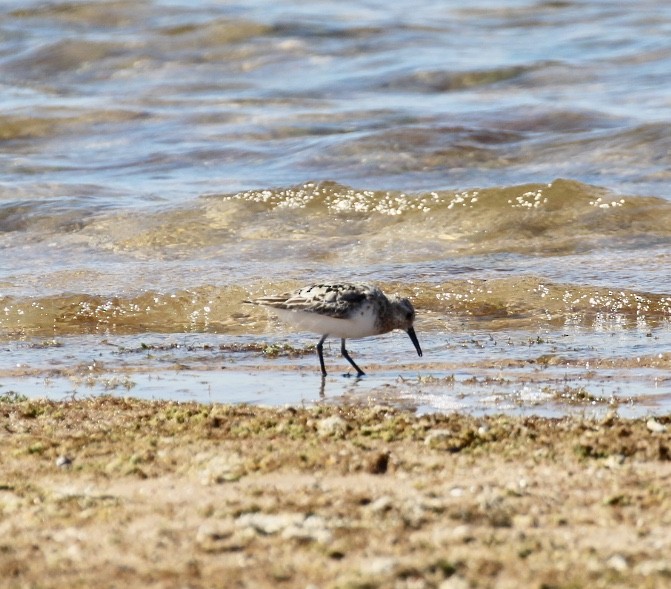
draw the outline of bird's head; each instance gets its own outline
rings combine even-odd
[[[393,329],[401,329],[407,332],[419,356],[422,356],[422,351],[413,326],[416,314],[413,306],[409,299],[396,296],[390,298],[392,306],[392,313],[394,325]]]

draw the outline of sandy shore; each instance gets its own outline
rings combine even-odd
[[[0,404],[2,452],[0,478],[0,585],[7,587],[391,587],[459,589],[470,587],[669,587],[671,583],[671,416],[649,420],[622,420],[613,415],[601,420],[441,415],[419,416],[382,407],[322,406],[309,409],[264,409],[259,407],[148,402],[108,397],[69,402],[32,401],[5,396]]]

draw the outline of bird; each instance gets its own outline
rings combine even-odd
[[[322,374],[322,378],[327,376],[323,355],[323,343],[330,336],[341,338],[341,354],[356,371],[358,377],[365,375],[364,371],[354,362],[346,348],[346,340],[362,338],[386,333],[396,329],[404,330],[409,336],[419,356],[423,355],[413,324],[416,316],[415,310],[409,299],[396,295],[386,296],[378,286],[360,282],[342,283],[317,283],[286,293],[261,297],[246,302],[270,308],[284,322],[300,329],[321,334],[317,349]]]

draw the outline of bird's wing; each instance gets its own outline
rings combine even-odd
[[[366,301],[371,294],[372,289],[364,288],[359,285],[340,284],[334,285],[321,285],[317,284],[306,287],[293,292],[259,298],[254,301],[258,304],[274,308],[315,313],[339,319],[344,319],[348,317],[354,308]]]

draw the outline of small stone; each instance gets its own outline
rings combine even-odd
[[[611,568],[619,572],[625,572],[628,568],[628,564],[625,558],[622,555],[616,554],[609,558],[606,564]]]
[[[391,497],[387,495],[383,495],[369,505],[368,508],[371,512],[378,513],[385,512],[389,510],[393,506],[393,501]]]
[[[319,420],[317,424],[317,432],[320,437],[337,437],[339,438],[344,437],[347,431],[347,422],[339,416],[332,416],[330,417]]]
[[[328,544],[332,541],[332,536],[331,532],[328,528],[326,521],[320,516],[312,515],[307,517],[301,522],[297,524],[292,524],[288,526],[282,531],[281,536],[287,539],[293,539],[301,541],[314,541],[323,544]]]
[[[251,528],[261,535],[273,535],[281,532],[290,526],[300,526],[305,519],[304,515],[300,513],[266,514],[257,512],[245,513],[238,517],[235,521],[236,526],[243,528]]]
[[[73,460],[69,457],[66,455],[61,455],[56,459],[55,463],[57,467],[62,468],[67,468],[72,466]]]
[[[237,453],[232,453],[228,454],[222,454],[212,457],[208,457],[202,466],[199,475],[200,480],[203,485],[213,485],[237,481],[245,474],[245,467],[243,458]]]
[[[667,426],[659,422],[653,418],[650,418],[646,423],[647,429],[653,433],[663,433],[667,431]]]
[[[625,461],[625,455],[617,453],[619,454],[614,454],[609,456],[604,462],[604,466],[612,470],[616,469],[622,465]]]
[[[384,557],[382,556],[368,559],[361,564],[361,572],[365,574],[371,575],[376,577],[382,575],[388,575],[393,572],[397,561],[394,557]]]
[[[475,538],[472,526],[466,524],[462,524],[455,527],[452,531],[452,539],[466,543],[470,542]]]

